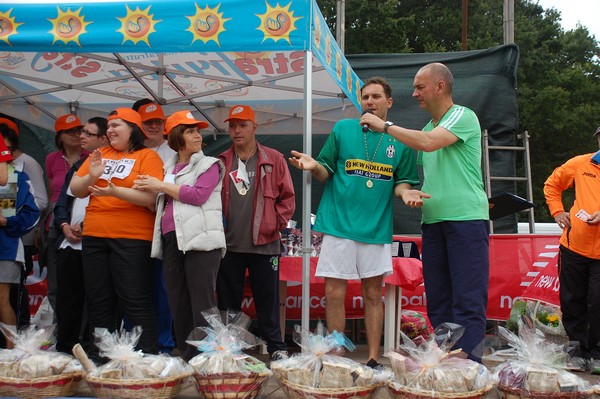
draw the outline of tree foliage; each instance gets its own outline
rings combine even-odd
[[[534,200],[538,205],[535,211],[537,221],[552,221],[544,201],[543,184],[553,169],[573,156],[598,150],[597,141],[591,136],[600,123],[600,44],[585,27],[578,25],[574,30],[564,31],[560,25],[561,15],[556,9],[544,9],[534,0],[515,0],[515,41],[520,49],[518,76],[518,98],[520,122],[520,132],[529,131],[533,192]],[[346,0],[346,20],[345,53],[350,54],[373,53],[411,53],[457,51],[462,50],[462,0],[437,1],[433,0],[385,0],[374,3],[366,0]],[[469,50],[483,49],[503,44],[503,2],[496,0],[470,0],[468,4],[468,29],[467,42]],[[336,0],[317,0],[332,31],[336,32]],[[524,196],[524,188],[519,187],[519,192]]]

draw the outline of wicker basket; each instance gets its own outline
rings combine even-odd
[[[248,374],[240,373],[204,374],[195,373],[194,378],[197,383],[199,392],[207,399],[251,399],[256,397],[259,393],[263,383],[272,373],[252,373]]]
[[[546,325],[539,321],[538,316],[541,311],[557,308],[554,306],[547,305],[540,301],[536,301],[533,305],[528,303],[528,307],[534,309],[531,309],[533,322],[535,327],[544,334],[545,339],[556,344],[563,345],[568,345],[569,339],[562,323],[562,319],[559,319],[557,327],[553,327]]]
[[[368,386],[358,387],[358,386],[346,388],[316,388],[292,383],[284,379],[279,379],[289,399],[370,399],[377,389],[384,384],[377,384]]]
[[[179,375],[167,378],[129,379],[117,379],[96,377],[90,374],[96,367],[84,351],[80,344],[76,344],[73,348],[73,353],[87,372],[85,379],[94,396],[100,398],[144,399],[169,399],[175,397],[180,391],[184,380],[192,375],[191,373]]]
[[[98,398],[148,399],[169,399],[174,397],[181,391],[182,382],[190,375],[180,375],[169,378],[139,379],[116,379],[95,377],[88,374],[85,378],[88,385],[92,391],[93,395]]]
[[[492,388],[492,386],[488,386],[478,390],[465,392],[437,392],[427,391],[406,387],[393,382],[389,382],[388,386],[392,394],[398,399],[482,399]]]
[[[17,397],[27,399],[34,399],[52,397],[64,397],[74,395],[83,376],[84,372],[73,372],[46,377],[32,378],[25,379],[21,378],[0,377],[0,396],[5,397]]]
[[[521,389],[508,387],[500,385],[498,386],[498,390],[502,399],[588,399],[592,394],[592,392],[531,392]]]

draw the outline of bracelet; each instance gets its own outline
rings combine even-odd
[[[68,222],[64,222],[62,223],[61,223],[60,227],[61,231],[62,229],[65,225],[69,225],[69,224]]]

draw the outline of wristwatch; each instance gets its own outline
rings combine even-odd
[[[386,121],[384,126],[384,130],[383,130],[387,135],[389,127],[393,126],[394,124],[394,123],[390,121]]]

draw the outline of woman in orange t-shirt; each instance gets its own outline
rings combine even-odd
[[[134,181],[138,175],[148,175],[163,179],[163,163],[157,153],[145,147],[140,114],[128,108],[118,108],[109,115],[107,135],[110,145],[94,151],[84,163],[73,178],[70,187],[74,195],[81,198],[91,195],[83,224],[83,249],[84,280],[90,329],[105,328],[112,332],[117,329],[116,310],[118,306],[134,326],[141,326],[143,331],[137,347],[146,353],[156,353],[158,332],[152,294],[152,273],[150,253],[153,233],[156,194],[133,189]],[[90,348],[90,356],[97,361],[101,361],[95,348]]]

